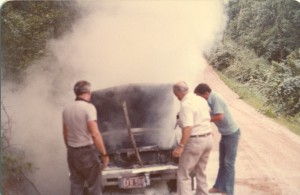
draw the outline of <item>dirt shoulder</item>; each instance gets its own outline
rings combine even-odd
[[[229,105],[233,115],[237,122],[241,130],[241,137],[236,165],[236,188],[235,190],[237,195],[276,195],[299,194],[300,184],[300,137],[290,131],[286,128],[276,123],[271,119],[266,117],[244,102],[231,89],[227,87],[211,67],[206,67],[201,82],[206,82],[216,91],[223,95]],[[210,159],[207,172],[209,187],[213,184],[217,173],[218,161],[218,144],[220,137],[217,131],[214,132],[215,146]]]

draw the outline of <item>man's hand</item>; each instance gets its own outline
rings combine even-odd
[[[175,157],[180,157],[183,151],[183,147],[177,146],[179,147],[177,147],[173,150],[172,155]]]
[[[108,165],[110,160],[108,155],[103,156],[102,154],[101,159],[103,164],[102,169],[105,170],[103,169],[107,168]]]
[[[180,157],[184,149],[184,146],[187,142],[190,137],[192,129],[192,126],[187,126],[182,128],[182,136],[180,141],[178,147],[173,150],[172,155],[175,157]]]

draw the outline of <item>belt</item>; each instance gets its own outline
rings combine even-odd
[[[205,133],[207,134],[196,135],[192,135],[190,136],[191,138],[204,137],[208,136],[212,133]]]
[[[92,145],[88,145],[84,146],[76,147],[72,147],[68,146],[71,148],[77,150],[78,148],[78,150],[82,149],[86,149],[92,147]]]

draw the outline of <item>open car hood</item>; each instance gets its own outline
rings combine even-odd
[[[171,150],[176,143],[174,127],[176,120],[176,113],[174,104],[175,100],[172,90],[172,84],[131,84],[98,90],[93,92],[91,100],[97,110],[99,127],[103,136],[108,153],[120,152],[132,149],[132,144],[130,141],[123,107],[123,103],[126,102],[131,127],[130,129],[134,136],[135,142],[140,151],[142,148],[152,150]]]

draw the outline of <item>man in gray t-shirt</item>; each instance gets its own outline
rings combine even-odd
[[[97,124],[97,112],[95,107],[89,102],[91,97],[91,87],[89,82],[85,81],[78,81],[73,88],[76,96],[76,100],[65,107],[63,111],[63,133],[65,144],[67,148],[67,154],[68,164],[70,172],[71,190],[70,195],[83,195],[84,191],[84,184],[87,183],[87,190],[89,195],[98,195],[102,194],[100,181],[99,177],[101,173],[100,159],[95,151],[95,146],[100,153],[104,168],[108,165],[109,159],[102,137]]]
[[[211,122],[214,122],[218,128],[218,130],[222,135],[219,146],[219,168],[217,178],[214,186],[208,191],[211,193],[222,193],[222,195],[233,195],[234,193],[235,166],[235,161],[237,153],[237,149],[240,136],[240,131],[230,112],[226,102],[222,96],[215,92],[205,83],[201,83],[195,88],[194,92],[198,95],[202,97],[207,100],[211,110]]]

